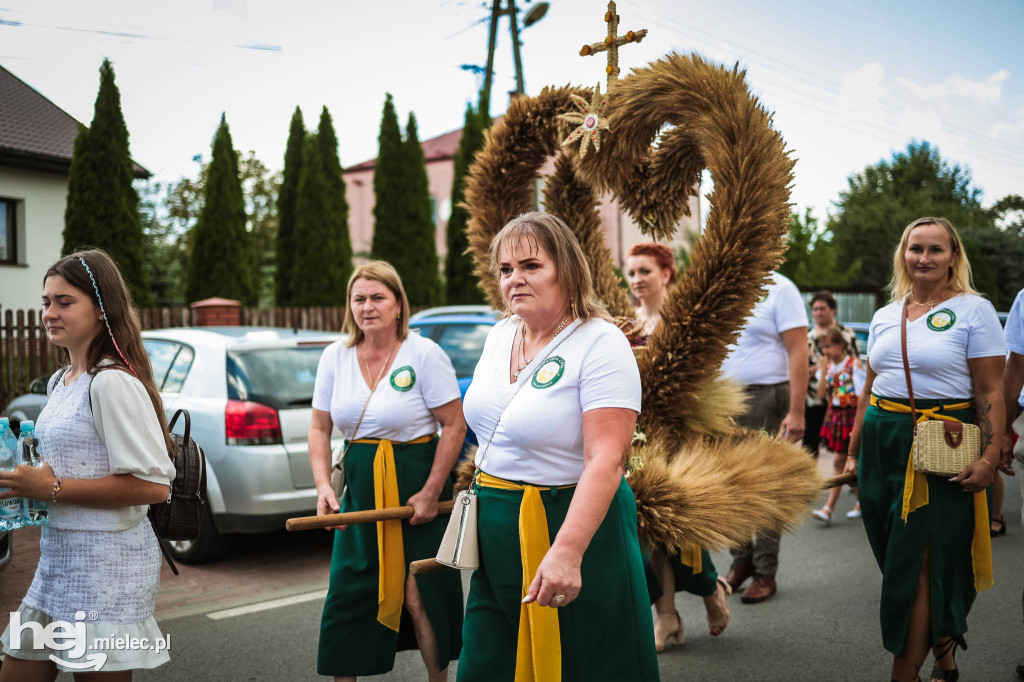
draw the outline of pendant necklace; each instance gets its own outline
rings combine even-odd
[[[521,338],[519,346],[521,364],[518,364],[517,369],[512,372],[512,376],[513,382],[517,381],[521,373],[536,357],[536,352],[532,358],[527,359],[525,353],[526,331],[525,323],[523,323],[521,330]],[[552,339],[556,337],[572,319],[572,315],[568,315],[557,328],[552,336]]]

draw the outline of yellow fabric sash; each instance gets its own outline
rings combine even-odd
[[[702,573],[702,554],[701,547],[695,543],[682,548],[680,551],[680,559],[682,564],[691,567],[693,576]]]
[[[404,600],[405,562],[401,519],[380,522],[376,523],[379,567],[378,622],[393,631],[398,632]],[[392,441],[385,439],[359,439],[352,442],[362,444],[378,444],[373,463],[374,479],[375,505],[376,510],[401,506],[399,496]],[[429,442],[435,436],[431,434],[403,444],[420,444]]]
[[[984,490],[973,495],[974,517],[974,530],[972,540],[972,559],[975,587],[978,592],[986,590],[994,584],[991,550],[991,542],[986,494]],[[901,516],[905,524],[908,514],[929,503],[928,488],[926,474],[914,470],[914,449],[912,445],[907,462]],[[959,421],[953,417],[938,413],[942,411],[953,411],[971,408],[972,403],[963,401],[915,411],[920,415],[916,423],[932,420]],[[911,408],[907,405],[870,395],[870,404],[885,411],[906,414],[911,414]]]
[[[521,605],[515,677],[515,682],[561,682],[561,648],[558,616],[556,608],[542,607],[535,602]],[[522,594],[524,599],[540,564],[550,547],[549,533],[542,499],[539,493],[552,488],[517,484],[481,472],[477,473],[476,482],[479,486],[507,490],[523,491],[519,520],[519,532],[521,556],[523,569]],[[575,486],[558,486],[559,490]]]

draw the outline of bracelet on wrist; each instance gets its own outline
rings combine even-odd
[[[53,484],[51,494],[51,503],[57,504],[57,495],[61,489],[62,479],[56,478]]]
[[[987,465],[992,469],[993,473],[996,471],[996,466],[991,463],[986,459],[983,457],[979,457],[979,460]]]

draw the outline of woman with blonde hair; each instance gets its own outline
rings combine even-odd
[[[407,574],[408,563],[434,556],[443,535],[447,519],[437,519],[437,502],[453,497],[449,476],[466,433],[457,378],[450,360],[437,344],[409,331],[407,298],[396,270],[384,261],[372,261],[357,268],[349,280],[343,339],[325,348],[317,372],[309,437],[309,455],[318,494],[317,514],[411,505],[415,511],[413,518],[336,528],[328,594],[323,608],[317,671],[341,681],[391,671],[396,651],[419,647],[431,681],[445,681],[449,661],[457,658],[461,646],[462,584],[456,572],[415,577]],[[339,501],[330,486],[330,436],[336,426],[348,441],[342,462],[347,486]]]
[[[480,567],[472,576],[463,635],[465,644],[457,672],[459,681],[566,680],[655,680],[659,678],[647,592],[637,534],[635,497],[624,479],[625,463],[640,405],[640,375],[628,341],[595,298],[588,264],[574,235],[558,217],[542,213],[526,213],[510,221],[491,241],[491,270],[499,284],[506,315],[490,332],[466,398],[466,420],[479,437],[474,484],[478,500]]]
[[[649,555],[645,552],[645,568],[648,586],[655,610],[654,634],[656,650],[662,652],[669,641],[681,646],[684,642],[684,625],[675,604],[675,592],[685,591],[703,598],[710,636],[720,636],[731,619],[726,596],[732,592],[729,584],[719,576],[710,554],[702,547],[691,547],[685,552],[674,552],[670,555],[662,548],[652,548]],[[661,320],[660,312],[670,286],[676,282],[677,270],[671,249],[665,244],[642,242],[632,246],[627,255],[624,272],[631,293],[637,304],[637,316],[642,325],[641,332],[631,338],[631,343],[639,349],[643,348]]]
[[[1001,379],[1005,349],[1002,329],[992,304],[973,290],[968,260],[957,231],[946,218],[923,217],[906,226],[894,256],[890,303],[875,313],[870,326],[867,374],[850,440],[847,470],[857,472],[864,526],[873,552],[883,575],[880,614],[883,646],[893,654],[892,680],[915,680],[931,648],[935,660],[930,679],[956,681],[959,677],[954,658],[956,645],[965,648],[966,617],[978,592],[993,585],[986,492],[997,466],[1004,419]],[[981,456],[952,478],[917,473],[909,460],[914,432],[903,354],[903,331],[916,412],[920,418],[975,422],[981,430]]]

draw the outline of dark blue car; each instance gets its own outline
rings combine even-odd
[[[452,306],[421,311],[410,318],[410,329],[435,342],[442,348],[451,360],[456,374],[463,399],[471,381],[477,363],[481,355],[487,335],[496,322],[498,313],[486,306]],[[477,439],[472,431],[467,431],[466,444],[477,445]]]

